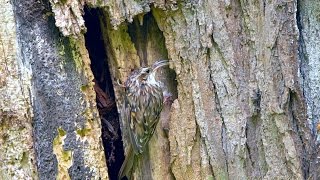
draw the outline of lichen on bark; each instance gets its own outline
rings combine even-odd
[[[20,179],[37,179],[37,173],[34,162],[35,162],[35,156],[33,146],[31,120],[32,122],[32,113],[31,100],[29,95],[31,80],[30,82],[29,66],[22,61],[21,58],[20,49],[17,44],[16,28],[14,16],[14,7],[7,1],[0,1],[1,6],[0,9],[0,179],[11,179],[15,178]]]
[[[68,38],[62,36],[54,25],[54,20],[50,13],[50,7],[48,2],[30,1],[13,1],[14,9],[17,34],[16,42],[21,51],[21,55],[22,67],[27,66],[29,71],[32,76],[31,82],[28,86],[29,90],[28,97],[32,99],[32,125],[33,136],[30,135],[31,141],[35,151],[36,160],[37,176],[40,179],[68,178],[73,179],[85,178],[100,179],[98,178],[107,179],[108,177],[104,153],[100,136],[101,132],[101,124],[96,107],[93,77],[90,67],[89,55],[85,46],[83,35]],[[78,132],[84,129],[88,130],[83,133],[79,137]],[[84,90],[82,86],[88,86]],[[19,8],[21,6],[26,8]]]

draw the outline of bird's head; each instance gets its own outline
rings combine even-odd
[[[137,74],[136,79],[137,80],[139,84],[157,84],[157,82],[155,78],[157,70],[160,68],[169,64],[168,60],[162,60],[155,62],[152,66],[148,67],[144,67],[140,68]]]

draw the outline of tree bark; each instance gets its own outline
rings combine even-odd
[[[92,81],[93,77],[90,67],[90,60],[84,44],[83,35],[76,38],[63,38],[54,24],[53,17],[50,13],[49,4],[41,1],[3,1],[5,13],[1,13],[1,23],[1,40],[4,54],[1,59],[4,71],[1,70],[2,85],[1,90],[1,154],[0,175],[1,179],[81,179],[86,178],[93,179],[108,179],[104,153],[100,137],[101,132],[100,121],[96,107],[95,94]]]
[[[12,5],[6,1],[1,0],[0,15],[0,179],[10,179],[14,177],[17,179],[31,179],[36,178],[37,172],[35,166],[35,155],[33,147],[32,132],[31,124],[32,120],[31,101],[29,95],[29,89],[31,85],[30,76],[31,74],[26,70],[28,69],[20,57],[19,51],[19,47],[17,43],[17,37],[15,28],[14,9]]]
[[[108,179],[106,162],[101,141],[101,127],[96,102],[93,71],[90,67],[96,57],[89,54],[91,49],[85,40],[85,31],[93,27],[81,16],[97,16],[100,24],[101,34],[95,34],[104,42],[105,60],[108,65],[118,110],[121,118],[124,90],[117,82],[123,83],[133,69],[151,64],[160,59],[170,59],[170,67],[161,71],[159,77],[174,100],[172,104],[165,106],[155,133],[149,143],[149,149],[134,171],[134,179],[320,179],[318,162],[317,125],[319,121],[319,52],[318,31],[320,27],[318,15],[320,4],[316,1],[245,1],[213,0],[185,1],[147,1],[118,0],[104,1],[83,0],[49,1],[35,1],[25,2],[17,0],[5,4],[0,15],[0,69],[0,127],[0,159],[0,177],[6,179],[23,177],[45,179],[65,178],[76,179],[95,178]],[[126,124],[120,120],[124,148],[128,147]],[[109,123],[108,130],[116,132],[119,125]],[[107,96],[100,91],[104,88],[96,87],[102,96],[107,102]],[[18,143],[22,148],[16,149]],[[19,168],[19,173],[13,173]]]

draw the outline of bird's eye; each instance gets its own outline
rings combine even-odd
[[[148,69],[147,68],[146,73],[150,73],[150,69]]]

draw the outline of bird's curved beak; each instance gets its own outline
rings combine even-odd
[[[169,61],[167,60],[160,60],[156,62],[152,65],[153,72],[154,71],[155,71],[161,67],[168,65],[169,65]]]

